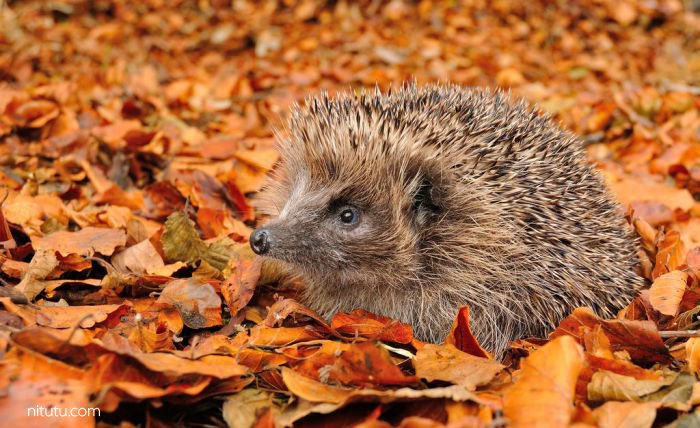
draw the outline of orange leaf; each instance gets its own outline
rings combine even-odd
[[[302,398],[312,402],[319,402],[340,403],[346,400],[351,394],[353,390],[349,389],[336,387],[325,384],[300,374],[293,370],[286,367],[282,369],[282,375],[284,382],[292,393]]]
[[[104,321],[112,313],[127,305],[100,305],[94,306],[42,307],[36,314],[36,321],[38,325],[54,328],[73,328],[79,325],[83,328],[89,328],[100,322]]]
[[[665,315],[674,316],[677,312],[686,288],[688,278],[688,274],[681,271],[675,270],[657,277],[654,281],[649,291],[649,299],[651,304],[656,310]]]
[[[574,392],[578,375],[583,367],[584,357],[582,349],[571,337],[564,336],[555,339],[533,353],[521,363],[521,369],[516,381],[512,387],[508,389],[504,398],[504,414],[509,419],[511,427],[568,427],[574,411],[573,402]]]
[[[451,344],[441,345],[426,344],[417,353],[414,361],[416,376],[431,381],[440,380],[462,385],[473,391],[477,386],[483,385],[491,381],[505,366],[493,360],[474,356],[459,350]]]
[[[686,256],[686,251],[682,240],[678,232],[673,230],[666,233],[657,245],[658,250],[657,253],[654,268],[652,272],[652,279],[656,279],[659,276],[667,272],[678,269],[685,262]]]
[[[354,337],[359,336],[379,340],[400,343],[410,343],[413,339],[411,326],[383,316],[376,315],[361,309],[357,309],[349,314],[345,313],[339,313],[334,316],[331,321],[331,328],[342,334],[348,335]]]
[[[126,245],[126,235],[123,230],[103,228],[87,227],[76,232],[60,231],[52,233],[43,237],[37,237],[32,240],[32,244],[35,250],[57,251],[61,254],[65,256],[72,253],[85,256],[91,256],[96,253],[108,256],[113,254],[116,248]]]
[[[147,238],[139,243],[131,246],[120,252],[113,255],[111,259],[113,266],[122,272],[129,272],[138,275],[157,272],[165,266],[162,258],[151,242]]]
[[[686,361],[688,365],[688,369],[692,372],[697,374],[700,373],[700,338],[696,337],[691,338],[685,343]]]
[[[573,313],[563,320],[555,330],[549,335],[550,339],[566,335],[572,336],[582,343],[585,335],[599,325],[610,341],[610,345],[613,352],[622,351],[627,351],[634,362],[643,363],[661,362],[666,363],[671,362],[671,357],[659,334],[656,326],[652,321],[610,320],[602,320],[593,313],[590,308],[576,308]]]
[[[250,331],[250,337],[249,344],[252,346],[286,346],[295,343],[319,339],[323,337],[322,335],[310,328],[306,327],[287,327],[273,328],[262,326],[255,326]]]
[[[249,249],[247,245],[245,249],[237,253],[237,263],[232,274],[221,284],[221,291],[225,301],[229,307],[230,313],[232,318],[236,317],[241,310],[247,305],[252,297],[261,273],[261,259],[256,257]]]
[[[3,412],[3,425],[15,427],[36,426],[43,420],[51,420],[50,426],[65,428],[90,426],[94,424],[94,417],[41,417],[39,411],[43,410],[44,414],[54,411],[65,412],[72,407],[90,408],[89,393],[86,383],[86,372],[32,351],[15,347],[3,356],[3,363],[0,367],[0,382],[3,386],[4,396],[0,401]]]
[[[657,403],[649,402],[643,403],[610,401],[595,409],[593,413],[597,421],[600,428],[650,428],[655,420],[656,416]]]
[[[375,343],[367,342],[352,344],[330,341],[323,341],[320,348],[312,347],[302,347],[287,349],[285,354],[297,361],[292,363],[294,369],[307,376],[317,379],[321,378],[347,385],[370,387],[381,385],[403,385],[416,382],[417,377],[405,375],[393,362],[387,350]]]
[[[221,299],[211,285],[201,282],[193,277],[188,279],[177,279],[168,283],[157,300],[160,303],[166,303],[176,306],[186,326],[192,328],[203,328],[222,325],[221,310]]]

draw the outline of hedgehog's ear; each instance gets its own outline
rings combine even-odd
[[[419,187],[413,196],[413,208],[415,221],[418,225],[422,225],[429,221],[434,216],[442,212],[441,199],[440,194],[439,183],[427,176],[422,174]]]

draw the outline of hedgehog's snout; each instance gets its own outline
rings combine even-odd
[[[256,254],[260,255],[264,255],[269,251],[270,247],[270,240],[269,231],[265,228],[258,228],[252,232],[249,240],[251,248]]]

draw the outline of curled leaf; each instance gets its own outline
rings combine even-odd
[[[649,299],[652,306],[662,314],[672,316],[676,314],[684,294],[688,278],[688,274],[681,271],[675,270],[657,277],[654,281],[649,291]]]

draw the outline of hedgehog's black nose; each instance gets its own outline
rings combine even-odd
[[[269,248],[269,236],[268,231],[264,228],[254,230],[249,239],[251,248],[255,253],[259,255],[263,255],[268,252]]]

